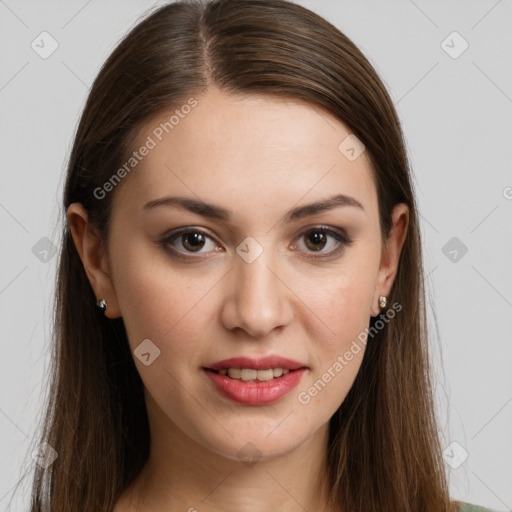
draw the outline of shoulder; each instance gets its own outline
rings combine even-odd
[[[492,509],[486,508],[481,506],[459,501],[454,502],[458,507],[455,512],[497,512]]]

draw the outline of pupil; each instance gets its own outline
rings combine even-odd
[[[186,247],[188,246],[193,249],[201,248],[203,246],[200,244],[204,244],[204,240],[200,240],[202,239],[202,235],[199,233],[190,233],[183,236],[184,246]],[[190,242],[191,237],[193,240],[191,244]]]
[[[313,240],[313,245],[318,244],[324,244],[325,242],[325,234],[320,232],[313,232],[308,238],[309,241]],[[321,246],[320,249],[322,248]]]

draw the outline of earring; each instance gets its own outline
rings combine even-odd
[[[98,309],[102,311],[105,315],[106,316],[107,303],[105,299],[101,299],[101,300],[96,302],[96,305]]]
[[[104,316],[109,319],[115,319],[115,317],[110,316],[107,311],[107,304],[106,299],[100,299],[102,300],[96,302],[96,307],[103,312]]]
[[[381,309],[382,309],[386,308],[387,304],[387,297],[383,296],[380,296],[379,299],[379,305]]]

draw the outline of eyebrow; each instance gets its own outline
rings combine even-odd
[[[205,217],[223,221],[229,221],[232,217],[233,212],[227,209],[193,198],[173,196],[168,196],[150,201],[144,205],[143,211],[151,211],[160,207],[174,207],[181,208]],[[350,206],[358,208],[365,212],[363,205],[359,201],[352,197],[342,194],[337,194],[327,199],[297,207],[286,212],[283,218],[283,222],[288,223],[294,221],[339,207]]]

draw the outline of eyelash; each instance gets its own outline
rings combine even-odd
[[[325,226],[319,226],[315,227],[309,228],[306,231],[302,232],[299,238],[300,239],[306,235],[314,233],[321,233],[332,236],[341,245],[336,248],[326,253],[320,252],[321,256],[310,256],[314,259],[319,259],[331,257],[338,255],[346,247],[350,246],[353,241],[343,232],[336,231]],[[189,260],[200,258],[197,256],[185,256],[184,253],[169,245],[181,236],[192,233],[198,233],[212,240],[214,239],[201,229],[195,229],[187,227],[171,233],[159,242],[167,252],[171,252],[171,255],[180,258]],[[315,251],[307,251],[313,254],[315,254]],[[208,254],[206,253],[196,253],[199,254]]]

